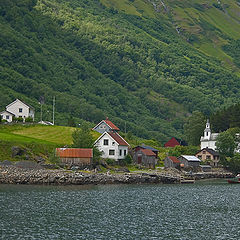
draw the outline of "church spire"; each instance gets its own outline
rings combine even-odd
[[[204,138],[210,140],[211,134],[210,124],[209,119],[207,119],[205,131],[204,129]]]

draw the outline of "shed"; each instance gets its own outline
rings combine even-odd
[[[169,140],[169,141],[164,144],[164,147],[168,147],[183,146],[187,146],[187,143],[183,140],[173,137]]]
[[[178,161],[179,159],[182,165],[183,163],[183,167],[186,168],[190,167],[197,168],[199,167],[201,161],[197,157],[190,155],[180,155],[182,156],[178,157]]]
[[[157,164],[157,159],[156,155],[152,150],[148,149],[140,148],[136,148],[133,155],[133,160],[136,164],[140,164],[150,168],[155,168],[156,162]]]
[[[71,167],[72,166],[78,166],[82,168],[88,167],[92,165],[93,153],[93,149],[81,148],[57,148],[56,151],[56,156],[58,156],[59,157],[61,162],[63,165]]]
[[[167,156],[164,160],[164,167],[167,168],[175,168],[180,167],[180,163],[181,163],[179,159],[178,159],[174,156]]]

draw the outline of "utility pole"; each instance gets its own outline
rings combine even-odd
[[[55,123],[55,95],[53,98],[53,126]]]

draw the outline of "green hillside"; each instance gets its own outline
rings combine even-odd
[[[51,104],[53,96],[56,96],[56,124],[67,124],[69,118],[74,117],[75,122],[79,123],[83,120],[91,122],[92,126],[107,116],[118,126],[140,137],[165,141],[171,136],[182,137],[183,124],[186,117],[194,110],[199,110],[207,114],[238,101],[239,97],[240,78],[237,74],[239,57],[234,50],[239,48],[238,13],[239,6],[236,1],[221,1],[221,7],[213,5],[216,1],[208,1],[207,6],[204,5],[206,1],[161,1],[128,0],[88,0],[82,1],[70,0],[0,0],[0,91],[0,105],[1,109],[16,98],[22,99],[35,107],[39,119],[39,98],[44,95],[45,101],[43,108],[44,120],[51,120]],[[195,31],[199,25],[200,30]],[[213,49],[212,44],[216,45]]]

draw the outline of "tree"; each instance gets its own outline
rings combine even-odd
[[[82,123],[82,125],[81,129],[76,129],[73,133],[72,135],[73,141],[72,147],[83,148],[92,148],[93,146],[94,140],[88,127],[85,123]]]
[[[205,117],[202,113],[198,111],[194,111],[193,113],[188,119],[185,125],[184,126],[184,131],[185,137],[189,145],[193,145],[196,146],[200,144],[200,138],[202,135],[204,130],[205,124]]]
[[[217,150],[218,150],[220,155],[220,159],[225,166],[227,164],[226,159],[228,157],[233,157],[234,155],[234,151],[236,147],[236,143],[233,136],[232,136],[230,132],[226,131],[221,133],[220,133],[218,137],[217,136],[216,146]]]
[[[72,135],[73,141],[72,147],[81,148],[92,148],[93,150],[93,161],[95,164],[98,163],[102,154],[94,144],[94,140],[90,130],[89,129],[86,123],[82,123],[81,125],[81,129],[76,129],[73,133]]]
[[[238,153],[236,153],[230,160],[229,158],[228,165],[229,170],[230,170],[236,174],[240,172],[240,154]]]

